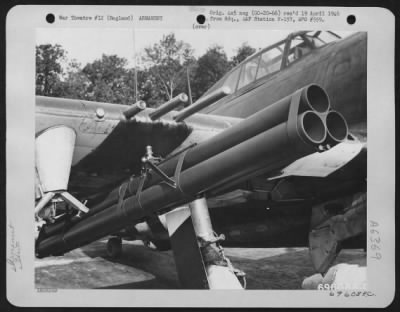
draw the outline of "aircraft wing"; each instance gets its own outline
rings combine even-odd
[[[341,143],[323,153],[314,153],[298,159],[276,172],[264,172],[260,169],[259,174],[244,182],[223,186],[213,191],[213,195],[209,200],[210,208],[224,207],[241,204],[251,201],[258,200],[266,201],[271,205],[290,205],[307,201],[318,201],[335,194],[361,191],[366,182],[367,172],[367,144],[356,139],[352,139]]]
[[[38,138],[47,130],[62,126],[72,129],[76,137],[73,149],[68,187],[69,191],[80,199],[86,199],[94,195],[104,193],[111,190],[117,184],[133,175],[139,175],[143,166],[142,158],[146,153],[147,146],[151,146],[155,159],[162,160],[166,157],[208,138],[240,121],[240,118],[222,117],[218,116],[214,117],[200,114],[190,117],[184,122],[176,122],[168,112],[160,118],[150,118],[158,109],[146,108],[138,110],[133,118],[125,113],[136,107],[123,105],[57,98],[36,96],[36,137]],[[50,159],[51,150],[44,151],[44,168],[52,162],[56,162],[60,161],[60,156],[55,157],[54,161]]]
[[[139,174],[143,164],[140,159],[144,156],[147,145],[152,146],[154,152],[157,157],[164,157],[172,152],[175,148],[181,144],[192,131],[191,127],[182,123],[172,123],[161,121],[152,121],[147,118],[135,119],[119,122],[104,140],[90,152],[84,156],[72,166],[69,186],[72,191],[77,191],[85,193],[90,193],[108,188],[133,174]]]
[[[365,154],[366,157],[367,144],[354,140],[348,140],[339,144],[322,154],[318,153],[311,154],[299,159],[282,169],[278,175],[267,178],[271,180],[292,176],[315,177],[326,177],[331,174],[340,169],[355,158],[361,159]]]
[[[297,191],[297,187],[291,188],[287,177],[266,182],[265,177],[270,177],[272,173],[316,152],[324,155],[333,147],[346,141],[348,130],[346,122],[340,114],[330,109],[328,97],[323,89],[316,85],[309,85],[254,114],[244,119],[195,113],[202,102],[196,103],[181,111],[153,119],[154,112],[159,112],[164,106],[155,110],[143,110],[132,118],[122,118],[124,106],[72,100],[38,99],[36,159],[39,179],[44,189],[43,195],[35,210],[40,213],[47,203],[61,198],[86,214],[70,215],[68,220],[46,227],[47,237],[38,248],[39,255],[58,254],[109,234],[115,233],[151,215],[175,209],[199,196],[205,196],[209,199],[216,195],[225,195],[225,199],[216,203],[216,207],[227,200],[237,202],[241,195],[231,196],[226,189],[218,192],[219,188],[230,187],[232,191],[240,188],[240,182],[251,181],[260,177],[265,183],[251,189],[251,196],[267,194],[267,200],[276,189],[280,195],[287,189]],[[55,173],[53,164],[59,164],[71,171],[70,189],[64,185],[46,183],[63,175]],[[77,193],[76,198],[84,201],[83,193],[89,194],[90,186],[97,190],[99,197],[88,203],[89,211],[66,193],[73,191],[73,185]],[[70,229],[59,245],[57,237],[49,238],[66,226]],[[63,163],[67,157],[60,150],[73,151],[71,161]],[[334,158],[328,154],[321,162]],[[106,174],[115,175],[114,181]],[[287,195],[277,201],[287,200]],[[309,97],[317,92],[318,97]],[[101,178],[107,185],[101,185]]]

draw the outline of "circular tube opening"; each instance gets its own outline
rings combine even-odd
[[[323,88],[317,85],[310,85],[306,90],[306,95],[307,101],[310,107],[314,110],[321,113],[326,112],[328,111],[330,107],[330,103],[328,95]]]
[[[315,144],[321,143],[325,140],[326,136],[326,129],[322,119],[315,113],[311,111],[306,111],[301,117],[301,127],[303,131],[303,134],[313,143],[317,143]]]
[[[188,97],[185,93],[181,93],[180,95],[179,93],[179,100],[182,102],[186,102],[188,101]]]
[[[326,119],[326,125],[328,133],[333,139],[339,142],[340,142],[344,141],[347,137],[348,133],[348,128],[347,123],[343,116],[339,113],[335,111],[332,111],[327,114]]]
[[[142,100],[138,100],[140,101],[136,102],[137,107],[141,109],[142,110],[144,110],[146,107],[146,103]]]

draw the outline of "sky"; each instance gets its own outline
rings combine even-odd
[[[145,47],[151,46],[161,40],[164,35],[173,32],[177,39],[189,43],[194,50],[194,56],[198,57],[204,54],[209,47],[216,44],[222,45],[229,59],[236,54],[236,49],[245,42],[258,50],[285,38],[292,31],[268,30],[235,30],[234,35],[228,30],[213,30],[197,32],[195,36],[193,30],[171,29],[140,29],[135,32],[131,28],[42,28],[37,30],[36,37],[36,44],[60,44],[67,52],[67,56],[69,60],[76,59],[83,67],[87,63],[95,60],[101,58],[102,54],[115,54],[128,60],[128,67],[133,67],[135,63],[134,55],[140,55],[143,51]]]

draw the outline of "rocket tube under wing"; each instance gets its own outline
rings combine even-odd
[[[216,155],[262,132],[272,128],[288,120],[288,112],[295,94],[299,94],[298,114],[308,110],[314,110],[318,112],[327,112],[330,106],[329,102],[329,98],[325,91],[315,83],[300,89],[291,95],[284,98],[247,118],[241,122],[205,141],[200,143],[189,150],[185,158],[182,169],[184,170],[198,163]],[[179,154],[158,165],[161,170],[169,176],[173,175],[180,156]],[[108,197],[102,206],[118,201],[119,197],[119,190],[115,189]],[[134,180],[129,182],[126,196],[133,195],[137,190],[138,182]],[[151,180],[146,181],[144,187],[145,188],[155,184],[161,182],[160,178],[156,175],[153,175]]]
[[[327,130],[327,136],[325,140],[324,144],[329,144],[333,146],[344,141],[348,135],[348,128],[347,123],[344,117],[337,111],[332,110],[325,114],[323,119],[325,123]]]
[[[38,242],[36,252],[38,257],[61,254],[89,243],[107,235],[115,232],[144,217],[146,213],[155,212],[169,206],[175,206],[189,202],[198,195],[209,190],[221,181],[229,181],[242,172],[246,173],[248,169],[256,164],[263,164],[268,158],[277,154],[287,157],[288,162],[316,151],[320,140],[325,138],[327,130],[324,123],[317,113],[308,111],[295,118],[280,124],[193,166],[184,170],[180,173],[178,187],[174,188],[164,183],[160,183],[152,186],[135,195],[128,197],[119,204],[117,203],[102,211],[75,224],[63,234],[58,234]],[[294,127],[289,123],[295,123]],[[307,118],[307,125],[304,123]]]
[[[196,164],[212,157],[256,135],[287,121],[290,107],[297,107],[296,115],[310,109],[319,113],[326,113],[330,107],[329,97],[322,87],[315,84],[311,84],[302,88],[247,118],[241,122],[205,141],[200,143],[187,151],[182,167],[182,171]],[[139,185],[139,179],[132,179],[123,185],[113,190],[102,202],[91,208],[88,214],[72,218],[72,224],[92,216],[97,213],[115,204],[120,198],[120,190],[126,187],[125,197],[129,197],[136,193]],[[180,156],[179,154],[157,165],[167,176],[173,176],[176,167]],[[64,221],[60,221],[59,223],[47,226],[43,229],[45,237],[59,232],[64,229]],[[158,175],[152,174],[150,179],[146,179],[143,188],[144,189],[161,182],[161,178]]]

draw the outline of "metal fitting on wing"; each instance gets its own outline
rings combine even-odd
[[[194,103],[192,105],[181,111],[175,116],[173,117],[175,121],[179,122],[183,120],[204,108],[214,103],[223,97],[231,93],[231,89],[228,87],[222,87],[207,95],[201,98]]]
[[[123,112],[124,117],[128,120],[137,114],[142,111],[146,108],[146,103],[143,101],[141,100],[131,105],[127,110]]]
[[[180,93],[180,94],[169,101],[163,104],[151,113],[149,114],[150,120],[154,120],[158,119],[166,114],[171,111],[178,106],[183,103],[186,103],[188,100],[188,96],[184,93]]]

